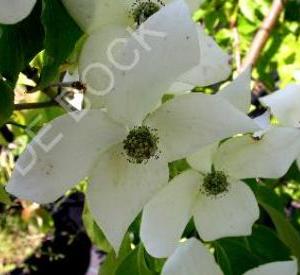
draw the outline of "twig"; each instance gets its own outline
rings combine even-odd
[[[230,21],[230,28],[232,29],[233,35],[233,48],[235,60],[237,71],[239,72],[241,68],[242,63],[241,58],[240,42],[240,38],[237,26],[237,22],[238,6],[237,6],[235,10],[234,14],[231,20]]]
[[[256,34],[253,41],[252,42],[249,52],[244,60],[241,70],[242,70],[249,66],[250,65],[255,65],[270,35],[270,34],[274,27],[279,17],[279,16],[283,9],[286,0],[273,0],[273,2],[270,10],[268,14],[265,18],[262,24],[262,25]]]
[[[22,110],[37,109],[49,107],[59,106],[57,102],[51,100],[51,101],[35,103],[27,103],[15,104],[14,106],[14,110]]]
[[[28,127],[25,125],[20,124],[13,121],[9,121],[4,124],[9,125],[15,126],[20,128],[25,129]]]

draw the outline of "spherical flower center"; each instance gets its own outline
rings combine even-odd
[[[134,127],[129,133],[127,137],[123,142],[123,148],[128,158],[127,158],[129,162],[138,164],[145,163],[154,157],[158,159],[158,145],[159,139],[157,135],[157,130],[150,128],[146,126],[140,126],[138,127]]]
[[[146,21],[146,20],[158,11],[160,10],[161,6],[165,5],[159,0],[154,1],[156,2],[149,0],[137,0],[133,5],[133,7],[131,13],[132,16],[135,22],[139,25]]]
[[[205,194],[209,196],[216,196],[224,193],[228,191],[229,184],[227,180],[227,178],[224,172],[220,171],[215,171],[213,168],[213,171],[205,176],[203,185],[201,191]]]

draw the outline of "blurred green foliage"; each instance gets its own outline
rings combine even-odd
[[[11,175],[15,160],[40,128],[49,121],[64,113],[64,109],[57,107],[13,112],[13,100],[18,103],[39,102],[49,100],[61,91],[47,85],[60,81],[67,70],[73,68],[79,48],[78,43],[83,34],[68,14],[59,0],[43,0],[38,3],[30,16],[19,24],[11,26],[0,26],[1,33],[0,42],[0,204],[0,254],[10,255],[9,264],[19,264],[40,245],[42,238],[38,238],[38,243],[25,242],[28,236],[44,236],[50,232],[53,225],[48,212],[41,207],[33,216],[29,222],[21,215],[33,206],[11,199],[5,191],[4,186]],[[294,164],[283,179],[259,181],[252,180],[248,182],[255,193],[261,206],[261,217],[255,228],[252,236],[245,238],[226,238],[211,244],[217,260],[227,275],[238,275],[259,264],[277,260],[287,260],[291,254],[300,257],[300,172]],[[236,74],[239,58],[243,60],[247,54],[253,39],[272,3],[270,0],[207,0],[195,15],[195,19],[203,24],[209,34],[213,36],[221,47],[231,53],[234,72]],[[272,31],[265,47],[261,53],[252,75],[254,83],[262,83],[264,92],[271,92],[291,82],[300,82],[300,0],[289,0],[275,27]],[[158,274],[164,261],[150,257],[139,242],[139,225],[140,217],[133,223],[124,241],[119,256],[115,255],[100,229],[93,220],[86,205],[83,218],[87,233],[98,249],[107,253],[107,259],[100,271],[100,275],[125,274]],[[185,160],[180,160],[169,165],[171,178],[189,168]],[[191,221],[185,233],[185,238],[195,234],[194,226]],[[20,260],[19,254],[13,254],[21,246],[28,250]],[[37,86],[44,88],[41,92],[29,93]],[[15,211],[15,206],[22,207],[22,211]],[[13,92],[11,88],[17,84]],[[2,76],[8,81],[3,82]],[[171,98],[166,96],[164,100]],[[208,91],[212,91],[211,86]]]

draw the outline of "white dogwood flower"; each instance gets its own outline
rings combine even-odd
[[[182,74],[195,64],[199,52],[196,32],[187,7],[183,2],[178,1],[160,10],[157,14],[145,22],[145,26],[166,33],[165,39],[150,38],[146,41],[152,49],[151,53],[141,51],[138,65],[128,72],[115,75],[115,89],[106,96],[106,112],[99,109],[78,112],[76,121],[70,114],[59,117],[41,130],[18,160],[15,170],[7,187],[8,191],[18,197],[42,203],[52,202],[85,177],[89,178],[87,197],[88,206],[95,219],[117,252],[124,235],[131,223],[149,200],[168,182],[168,162],[185,157],[206,145],[238,133],[255,131],[257,128],[255,124],[223,99],[201,94],[192,94],[180,96],[155,109],[162,95],[177,76]],[[140,44],[133,36],[124,49],[123,54],[131,53]],[[166,13],[170,16],[170,20],[165,20]]]
[[[266,107],[270,108],[272,114],[278,119],[280,124],[286,126],[300,128],[300,84],[288,84],[284,89],[276,91],[270,95],[260,98],[260,102]],[[300,152],[297,159],[297,163],[300,170]]]
[[[28,16],[32,10],[36,2],[36,0],[0,0],[0,8],[1,6],[0,13],[0,24],[14,24],[22,20]]]
[[[260,118],[252,122],[258,123],[259,132],[263,132],[263,137],[258,140],[251,135],[238,136],[225,141],[221,145],[217,143],[211,144],[186,159],[194,170],[189,170],[176,177],[156,196],[146,205],[143,212],[141,230],[141,238],[148,252],[155,257],[167,257],[174,251],[189,220],[193,217],[197,231],[202,239],[206,241],[212,241],[223,237],[247,235],[251,234],[252,226],[259,216],[259,209],[253,192],[241,179],[261,177],[268,178],[277,178],[284,175],[295,158],[297,150],[300,149],[300,133],[297,129],[276,127],[266,130],[259,127],[265,125],[264,119]],[[250,95],[250,70],[248,69],[229,85],[212,97],[225,99],[238,109],[245,112],[249,109]]]
[[[195,170],[188,170],[177,176],[157,195],[145,206],[142,218],[141,233],[141,238],[148,252],[152,255],[159,258],[168,256],[174,251],[189,220],[193,217],[196,228],[201,238],[206,241],[212,241],[223,237],[251,235],[252,230],[252,226],[259,216],[259,209],[254,195],[249,187],[238,178],[232,176],[230,170],[225,170],[214,161],[217,153],[214,146],[209,146],[202,151],[202,155],[200,160],[200,151],[197,155],[197,159],[191,158],[189,162]]]
[[[148,43],[148,39],[157,40],[157,43],[163,39],[163,32],[159,32],[150,24],[142,24],[137,26],[139,31],[135,33],[135,37],[140,43],[124,56],[120,56],[120,51],[126,44],[133,31],[136,27],[133,22],[130,10],[145,5],[158,5],[160,10],[175,2],[173,1],[167,1],[164,6],[161,1],[154,0],[108,1],[99,1],[91,0],[85,1],[63,0],[64,4],[79,25],[89,34],[82,49],[79,60],[79,67],[80,79],[87,84],[87,92],[86,97],[90,99],[91,106],[95,107],[99,107],[103,106],[103,99],[101,95],[109,92],[114,88],[113,85],[114,76],[124,72],[127,72],[139,62],[139,50],[152,54],[153,50]],[[207,86],[223,80],[227,78],[231,72],[229,63],[230,57],[216,44],[212,38],[208,36],[199,24],[194,23],[194,27],[197,31],[199,44],[199,53],[194,57],[196,62],[194,66],[180,75],[167,87],[165,92],[188,90],[196,86]],[[195,7],[199,5],[199,0],[193,1],[186,1],[190,7]],[[164,20],[169,21],[174,20],[168,12],[166,8]],[[164,60],[176,53],[169,53],[165,58],[163,57],[158,62],[163,66]],[[151,18],[155,21],[157,11],[150,16],[146,22]],[[143,68],[146,74],[148,68]],[[187,50],[182,47],[181,51]]]
[[[285,100],[282,99],[282,94],[285,95],[284,91],[276,93],[272,95],[260,99],[264,106],[275,107],[271,112],[279,118],[283,115],[282,120],[286,122],[279,126],[270,125],[269,114],[269,110],[260,116],[255,118],[254,121],[261,129],[252,135],[245,135],[232,138],[223,143],[219,149],[220,151],[219,163],[226,169],[231,171],[231,175],[237,178],[250,178],[254,177],[269,178],[278,178],[283,176],[288,170],[295,159],[299,158],[300,146],[300,132],[296,125],[299,102],[299,85],[291,85],[286,92]],[[245,71],[232,83],[233,87],[229,85],[216,95],[225,98],[234,106],[246,114],[250,107],[250,75]],[[286,120],[289,115],[289,122]],[[294,98],[291,101],[290,97]]]
[[[192,238],[180,244],[174,253],[166,262],[164,266],[162,271],[162,275],[222,275],[224,274],[221,269],[216,262],[213,256],[205,246],[201,242],[194,238]],[[243,275],[297,275],[298,268],[296,260],[291,260],[289,261],[282,261],[267,263],[259,266],[244,273]]]

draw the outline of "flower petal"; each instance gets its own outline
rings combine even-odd
[[[116,120],[121,121],[131,127],[141,124],[146,114],[153,110],[155,106],[159,103],[161,97],[168,89],[174,80],[180,75],[195,65],[198,58],[199,46],[197,40],[197,35],[187,7],[183,0],[179,0],[168,5],[152,16],[135,32],[122,52],[122,57],[129,59],[130,64],[135,65],[130,68],[119,70],[117,69],[113,71],[114,83],[112,90],[106,97],[106,104],[108,111]],[[132,63],[135,55],[137,61]]]
[[[281,124],[285,126],[300,127],[300,85],[294,84],[290,84],[285,88],[274,93],[268,96],[260,98],[260,102],[265,106],[269,107],[271,109],[271,113],[278,118]]]
[[[95,219],[114,248],[117,253],[124,236],[128,228],[148,201],[168,182],[168,169],[167,162],[162,158],[150,160],[147,164],[133,164],[126,160],[126,157],[122,155],[122,145],[120,144],[109,150],[100,158],[98,163],[94,168],[87,193],[87,197],[89,208]]]
[[[194,201],[199,190],[199,174],[191,170],[190,170],[176,177],[156,196],[146,205],[143,212],[140,235],[143,242],[148,253],[157,258],[162,258],[170,256],[174,251],[188,222],[192,216],[191,212]]]
[[[145,122],[152,128],[157,129],[161,144],[165,154],[168,156],[168,160],[171,161],[183,158],[196,152],[203,147],[231,136],[238,133],[251,132],[259,129],[252,120],[235,108],[225,100],[219,97],[198,93],[192,93],[176,97],[164,104],[148,117]]]
[[[255,132],[253,135],[254,138],[262,138],[266,132],[268,132],[272,126],[271,123],[271,115],[270,110],[267,110],[261,115],[257,117],[253,118],[253,121],[259,126],[261,130]]]
[[[208,86],[219,82],[224,80],[228,78],[231,72],[231,67],[229,63],[230,58],[229,55],[222,50],[211,37],[206,34],[202,26],[195,23],[195,27],[197,30],[198,35],[198,39],[200,46],[200,55],[198,60],[198,64],[190,70],[179,77],[177,81],[196,86]]]
[[[128,25],[133,23],[133,20],[130,15],[130,10],[135,0],[100,0],[61,0],[70,14],[81,28],[84,32],[91,33],[101,27],[112,24],[116,24],[123,25],[125,29]]]
[[[194,209],[194,222],[199,234],[204,241],[212,241],[223,237],[238,236],[243,236],[250,235],[252,230],[252,226],[259,217],[259,208],[255,197],[252,191],[245,183],[237,181],[231,181],[228,192],[220,195],[216,197],[210,196],[200,193]]]
[[[261,115],[257,117],[256,117],[253,119],[258,126],[263,130],[264,130],[268,129],[271,125],[270,119],[271,115],[270,111],[268,110],[266,111]]]
[[[188,5],[190,9],[192,12],[196,10],[200,7],[203,2],[203,0],[185,0],[185,1]]]
[[[93,108],[101,108],[104,104],[103,96],[107,93],[111,91],[114,80],[116,74],[115,69],[109,60],[117,60],[119,63],[119,56],[122,49],[127,45],[129,34],[123,26],[115,25],[108,25],[106,27],[94,32],[87,38],[80,54],[79,65],[80,80],[86,84],[87,90],[86,92],[87,104]],[[132,52],[128,57],[132,58]],[[107,53],[110,52],[111,56]]]
[[[168,259],[164,266],[162,271],[162,275],[221,275],[223,274],[220,268],[215,261],[213,255],[209,253],[208,249],[206,249],[202,243],[195,238],[191,238],[185,242],[180,244],[173,255]]]
[[[231,176],[240,179],[260,177],[265,178],[278,178],[283,176],[288,170],[290,166],[299,155],[300,149],[300,129],[279,127],[272,128],[264,134],[261,140],[256,140],[249,136],[236,137],[225,142],[220,146],[216,154],[214,163],[217,169],[225,171]]]
[[[126,134],[126,130],[110,120],[104,112],[93,110],[95,111],[73,113],[64,115],[51,122],[44,127],[27,147],[25,151],[18,160],[11,179],[6,188],[8,192],[20,198],[42,203],[52,202],[77,183],[88,175],[90,169],[99,155],[110,146],[123,139]]]
[[[171,95],[172,94],[178,95],[185,94],[186,92],[190,92],[195,86],[187,83],[181,82],[178,81],[178,82],[173,83],[169,89]]]
[[[31,12],[36,2],[36,0],[0,0],[0,7],[1,5],[0,14],[0,23],[3,24],[14,24],[22,20],[28,16]]]
[[[133,7],[137,0],[104,0],[100,1],[96,0],[61,0],[70,14],[81,28],[84,32],[90,33],[104,26],[106,27],[109,25],[116,24],[121,25],[125,28],[134,24],[134,20],[131,14]],[[200,5],[204,1],[200,0],[185,0],[191,11],[195,11]],[[174,1],[172,0],[168,0],[163,2],[168,4]]]
[[[213,157],[216,152],[219,145],[219,143],[214,143],[202,148],[201,150],[194,154],[188,157],[187,156],[187,161],[193,169],[197,170],[203,173],[210,173],[213,163]]]
[[[244,71],[234,80],[228,85],[216,94],[217,96],[221,96],[231,103],[234,106],[244,113],[247,114],[250,108],[251,102],[251,67],[249,67]]]
[[[247,271],[244,275],[293,275],[297,275],[298,270],[297,261],[295,260],[293,261],[289,261],[273,262],[262,265],[254,269]]]

